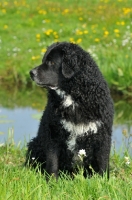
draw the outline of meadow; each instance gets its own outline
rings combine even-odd
[[[74,0],[50,0],[46,1],[38,0],[27,0],[17,1],[1,0],[0,5],[0,55],[1,59],[0,70],[0,84],[9,87],[16,85],[19,87],[23,86],[25,87],[32,84],[29,75],[29,70],[35,66],[41,63],[42,57],[46,50],[47,46],[54,42],[61,41],[67,41],[79,44],[81,46],[93,56],[105,77],[111,89],[120,93],[131,96],[132,92],[132,58],[131,54],[132,46],[132,15],[131,0],[96,0],[90,1],[84,0],[80,1]]]

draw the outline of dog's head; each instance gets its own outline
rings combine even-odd
[[[77,52],[77,45],[70,43],[65,42],[61,42],[59,43],[55,43],[50,46],[47,50],[42,60],[42,64],[36,67],[30,71],[30,75],[33,81],[34,80],[39,86],[44,87],[45,87],[53,89],[59,88],[59,84],[60,84],[62,79],[66,79],[67,81],[73,77],[79,70],[79,64],[80,60],[78,57],[79,54]]]

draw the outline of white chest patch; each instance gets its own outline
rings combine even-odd
[[[72,105],[74,110],[75,106],[75,103],[72,99],[70,95],[66,95],[68,96],[65,96],[63,103],[63,105],[65,108],[71,106]]]
[[[72,106],[73,109],[75,109],[75,105],[77,105],[73,100],[71,96],[70,95],[66,95],[66,93],[65,92],[60,90],[61,89],[57,89],[56,91],[59,96],[63,99],[63,103],[62,104],[64,108],[66,108],[70,106]]]
[[[87,134],[88,136],[89,132],[92,132],[94,134],[96,134],[98,130],[98,126],[99,127],[101,126],[101,122],[100,121],[90,122],[87,124],[79,124],[75,125],[74,123],[68,122],[65,120],[61,120],[61,124],[63,125],[64,129],[68,131],[69,133],[70,131],[70,135],[69,138],[67,142],[68,148],[69,150],[73,151],[75,147],[77,137],[80,136],[84,136],[82,135]]]

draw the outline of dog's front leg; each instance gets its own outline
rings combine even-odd
[[[52,146],[52,147],[50,146],[47,151],[46,156],[46,172],[50,175],[56,178],[57,180],[58,176],[58,150],[57,148]]]

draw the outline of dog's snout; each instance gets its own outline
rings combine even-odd
[[[33,80],[34,80],[35,72],[36,71],[32,70],[30,72],[30,76],[32,79]]]

